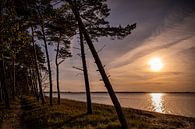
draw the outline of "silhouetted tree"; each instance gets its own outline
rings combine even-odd
[[[103,19],[109,15],[109,10],[104,2],[105,2],[105,0],[93,1],[88,0],[82,1],[83,0],[78,1],[74,0],[75,1],[70,0],[66,0],[70,5],[72,8],[72,12],[73,12],[78,23],[79,28],[83,33],[86,41],[91,51],[103,80],[110,96],[114,105],[120,121],[122,126],[122,128],[127,129],[128,127],[125,117],[123,113],[119,102],[115,94],[111,84],[107,76],[103,66],[96,51],[91,39],[100,36],[117,36],[118,38],[123,37],[124,37],[132,32],[130,31],[135,28],[135,25],[129,25],[124,28],[120,27],[110,27],[108,22],[107,22]],[[85,23],[84,25],[83,20],[88,21],[89,24]],[[104,25],[103,27],[100,25]]]
[[[83,38],[83,34],[81,30],[79,29],[80,36],[80,40],[81,54],[83,69],[84,78],[85,82],[86,91],[87,105],[87,112],[88,114],[92,114],[92,108],[91,101],[90,88],[88,75],[87,64],[86,65],[85,51]]]
[[[65,9],[64,8],[62,13],[61,9],[56,9],[55,11],[55,15],[54,15],[52,20],[49,21],[46,25],[47,29],[46,34],[48,35],[48,39],[51,43],[52,42],[56,43],[56,55],[55,59],[56,69],[56,79],[58,98],[58,104],[60,104],[60,96],[59,79],[59,66],[65,59],[66,58],[71,57],[71,54],[69,50],[70,48],[70,38],[75,35],[76,28],[71,19],[72,19],[73,16],[72,15],[64,14]],[[60,61],[58,60],[61,59]]]
[[[35,45],[34,36],[34,30],[32,26],[31,27],[32,36],[31,34],[32,38],[33,50],[34,57],[34,61],[36,70],[37,76],[39,86],[39,90],[40,94],[39,92],[41,98],[42,104],[45,104],[44,96],[43,95],[42,86],[40,74],[39,66],[37,60],[38,60],[37,57],[37,53]]]
[[[38,22],[38,24],[40,28],[40,30],[36,30],[37,35],[38,33],[38,38],[43,40],[44,44],[45,51],[47,62],[48,72],[49,76],[50,98],[50,104],[52,107],[53,103],[52,102],[53,90],[52,75],[51,70],[50,59],[48,50],[48,46],[47,37],[46,33],[45,33],[47,28],[46,28],[45,24],[51,19],[53,13],[53,9],[51,3],[50,5],[51,1],[49,0],[47,1],[39,1],[35,4],[34,9],[37,14]]]
[[[1,2],[0,31],[0,36],[1,41],[0,46],[0,56],[1,64],[0,71],[1,69],[0,76],[1,76],[0,81],[1,88],[0,88],[3,101],[8,108],[9,106],[9,99],[22,94],[28,94],[30,89],[33,89],[33,85],[32,81],[34,81],[34,84],[37,83],[36,75],[32,77],[34,77],[34,79],[31,78],[30,71],[35,71],[35,67],[34,63],[32,59],[33,59],[33,46],[31,45],[30,36],[28,32],[28,28],[30,27],[28,23],[28,17],[26,12],[26,4],[23,4],[28,1],[26,1],[22,4],[20,3],[24,2],[19,0],[17,1],[4,1],[4,0]],[[41,51],[41,49],[39,48],[35,50]],[[38,62],[40,61],[38,58]]]

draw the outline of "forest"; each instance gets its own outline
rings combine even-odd
[[[132,24],[122,27],[121,25],[117,26],[110,26],[109,22],[105,20],[109,15],[110,10],[107,5],[105,0],[37,0],[33,1],[29,0],[1,0],[1,12],[0,37],[1,41],[0,46],[0,102],[4,104],[6,108],[10,108],[10,102],[23,95],[32,95],[43,104],[46,103],[44,95],[44,87],[49,87],[49,103],[51,107],[53,104],[53,95],[52,97],[53,89],[53,79],[51,71],[51,57],[49,57],[51,51],[48,50],[48,46],[52,46],[55,56],[56,77],[58,97],[58,104],[60,104],[60,100],[59,65],[67,58],[71,58],[70,46],[73,37],[80,37],[80,49],[83,68],[82,69],[85,81],[87,101],[87,113],[91,114],[92,112],[90,90],[87,67],[86,62],[84,45],[88,45],[105,85],[114,105],[120,121],[124,129],[128,127],[119,102],[114,92],[111,84],[93,43],[101,37],[108,37],[121,39],[129,35],[136,26],[136,24]]]

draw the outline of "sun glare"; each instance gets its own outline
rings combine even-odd
[[[152,104],[154,107],[154,111],[162,113],[164,112],[163,96],[165,94],[161,93],[151,93],[150,96],[151,96]]]
[[[156,72],[160,71],[163,67],[164,65],[161,59],[162,58],[157,57],[153,57],[155,58],[150,59],[148,63],[150,67],[151,70],[155,72]]]

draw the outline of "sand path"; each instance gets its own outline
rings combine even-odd
[[[5,120],[2,124],[1,129],[23,129],[23,127],[21,125],[21,114],[22,116],[21,106],[19,102],[15,103],[14,103],[12,107],[13,108],[12,111],[11,117]]]

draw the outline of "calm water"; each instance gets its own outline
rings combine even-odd
[[[169,114],[183,115],[184,116],[195,117],[195,94],[187,93],[117,93],[117,96],[120,102],[123,107],[130,107],[132,108],[145,110],[152,111]],[[92,102],[95,103],[105,104],[109,105],[113,105],[108,94],[106,93],[92,93]],[[60,97],[64,98],[81,101],[85,102],[86,98],[84,93],[62,93]],[[56,94],[53,95],[56,97]]]

